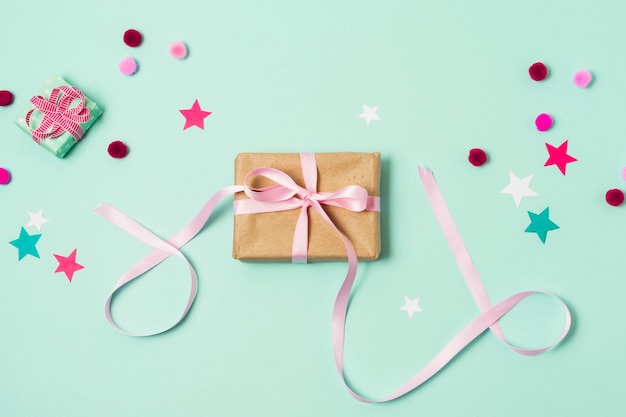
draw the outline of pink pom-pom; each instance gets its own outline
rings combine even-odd
[[[134,74],[137,70],[137,64],[135,60],[131,57],[125,57],[120,61],[119,65],[119,69],[122,74],[129,76]]]
[[[592,75],[589,71],[585,70],[580,70],[575,73],[573,78],[573,82],[577,87],[582,88],[586,88],[590,83],[592,79]]]
[[[543,113],[539,115],[538,115],[535,121],[535,123],[537,130],[542,131],[546,131],[551,128],[553,121],[552,117],[549,114]]]
[[[11,180],[11,176],[8,170],[5,169],[0,167],[0,185],[4,185],[8,184]]]
[[[169,52],[170,54],[173,58],[181,60],[186,58],[188,54],[186,45],[182,42],[180,41],[176,41],[171,44],[169,48]]]

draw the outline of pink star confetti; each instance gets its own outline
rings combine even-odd
[[[185,117],[186,121],[183,130],[185,130],[192,126],[196,126],[203,130],[204,130],[204,119],[209,116],[212,112],[202,110],[199,104],[197,98],[194,103],[190,109],[182,109],[178,111]]]
[[[77,249],[74,249],[68,257],[66,257],[56,254],[54,256],[60,264],[54,272],[56,273],[60,272],[64,272],[69,281],[72,282],[73,274],[77,271],[85,267],[76,262],[76,253]]]
[[[577,159],[567,153],[568,142],[567,140],[557,147],[555,147],[547,143],[545,143],[547,149],[549,154],[549,157],[543,166],[556,165],[564,176],[566,173],[566,168],[567,164],[573,162],[577,161]]]

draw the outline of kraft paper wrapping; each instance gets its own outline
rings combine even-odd
[[[280,261],[291,262],[294,231],[300,210],[254,214],[235,215],[234,221],[233,258],[244,261]],[[321,153],[316,155],[318,174],[317,192],[334,192],[347,185],[359,185],[365,188],[370,196],[379,196],[380,180],[380,153]],[[354,246],[359,260],[376,260],[380,253],[380,213],[371,211],[352,212],[343,208],[323,205],[324,209],[340,231],[345,234]],[[345,247],[337,232],[328,225],[314,209],[309,208],[309,235],[308,258],[310,262],[347,260],[347,255]],[[242,153],[237,156],[235,162],[235,184],[242,184],[247,173],[253,169],[263,167],[269,167],[281,170],[294,179],[299,185],[304,186],[304,182],[299,154]],[[255,177],[248,180],[248,185],[254,187],[264,187],[274,184],[264,177]],[[238,193],[234,199],[243,199],[248,198],[244,193]]]

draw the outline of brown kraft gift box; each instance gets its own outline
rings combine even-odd
[[[233,258],[245,261],[280,261],[291,262],[293,238],[300,209],[286,211],[252,214],[238,214],[234,218]],[[379,196],[380,180],[380,153],[320,153],[316,155],[318,177],[317,192],[335,192],[348,185],[358,185],[364,187],[370,196]],[[376,260],[380,253],[380,213],[373,211],[352,212],[344,208],[325,205],[321,205],[339,230],[348,238],[355,248],[359,260]],[[308,208],[309,223],[308,262],[347,260],[346,248],[338,234],[313,208]],[[242,153],[237,156],[235,162],[235,184],[243,184],[246,174],[253,169],[265,167],[278,169],[290,176],[298,185],[305,187],[299,153]],[[248,179],[248,187],[266,187],[274,184],[269,179],[257,176]],[[249,198],[241,191],[234,199],[244,199]]]

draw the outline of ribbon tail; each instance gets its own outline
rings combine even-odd
[[[165,332],[176,326],[185,318],[191,307],[197,293],[197,274],[191,263],[178,249],[182,247],[200,232],[206,224],[216,205],[225,197],[243,190],[242,186],[231,186],[220,190],[209,199],[191,221],[166,242],[123,213],[106,203],[96,208],[95,212],[118,227],[145,243],[156,249],[150,253],[125,272],[113,288],[105,303],[105,315],[110,325],[120,333],[130,336],[151,336]],[[148,333],[131,333],[120,328],[112,317],[111,306],[114,295],[125,285],[133,280],[138,278],[161,263],[172,254],[184,260],[189,270],[191,284],[188,298],[183,311],[175,322],[166,328],[156,332]]]
[[[427,197],[433,211],[438,221],[463,277],[470,292],[481,312],[484,312],[491,308],[491,303],[484,287],[480,279],[474,263],[455,223],[431,171],[423,167],[419,167],[418,171]],[[494,323],[491,329],[495,336],[503,342],[507,341],[499,323]]]
[[[470,257],[430,171],[420,167],[420,176],[432,207],[463,273],[467,283],[481,310],[481,314],[451,339],[443,349],[432,358],[430,362],[399,388],[387,396],[379,400],[368,399],[358,394],[350,387],[345,378],[343,364],[346,314],[350,295],[356,274],[357,260],[352,244],[337,230],[347,247],[349,264],[348,271],[335,300],[332,318],[332,336],[333,350],[336,368],[347,391],[357,400],[367,403],[378,403],[391,401],[412,391],[431,378],[443,368],[468,345],[487,329],[493,329],[497,337],[499,328],[497,321],[531,294],[545,294],[560,303],[565,315],[564,327],[558,339],[551,345],[537,349],[523,349],[510,345],[502,335],[503,343],[516,352],[525,355],[537,355],[554,347],[566,337],[571,326],[571,314],[566,304],[554,294],[542,291],[526,291],[518,293],[493,306],[489,304],[486,294],[477,274],[473,276],[474,267]],[[335,227],[324,213],[320,213],[330,224]]]
[[[294,233],[292,249],[292,263],[298,263],[303,264],[307,263],[308,253],[308,229],[309,225],[308,214],[308,205],[304,204],[301,209]]]

